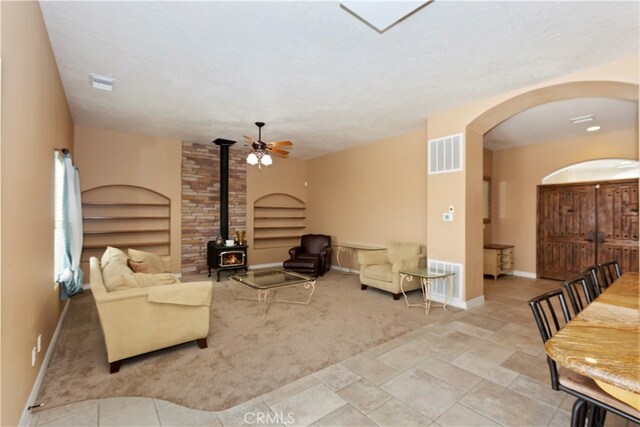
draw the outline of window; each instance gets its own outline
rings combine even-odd
[[[63,268],[63,259],[65,251],[65,242],[66,238],[63,223],[63,201],[64,179],[64,156],[59,152],[55,150],[55,173],[54,196],[54,280],[57,279]]]

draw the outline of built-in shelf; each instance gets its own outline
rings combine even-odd
[[[128,185],[107,185],[83,191],[83,206],[84,236],[83,249],[98,256],[100,250],[110,246],[117,247],[124,250],[128,248],[148,248],[159,255],[170,253],[171,229],[171,202],[169,198],[153,190],[143,187]],[[163,240],[153,242],[154,238]],[[82,262],[89,261],[83,257]]]
[[[292,247],[299,243],[302,232],[292,232],[285,234],[287,230],[302,230],[306,228],[305,221],[306,217],[305,213],[306,207],[303,201],[291,195],[282,193],[275,193],[264,196],[254,202],[254,218],[253,231],[254,249],[258,250],[285,247]]]
[[[169,228],[164,228],[160,229],[155,229],[133,230],[108,230],[90,231],[86,231],[82,234],[87,235],[99,235],[122,234],[138,234],[149,233],[170,232]]]

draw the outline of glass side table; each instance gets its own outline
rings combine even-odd
[[[400,270],[400,287],[405,299],[407,307],[421,307],[425,309],[425,314],[428,315],[432,302],[433,288],[439,279],[444,283],[445,291],[445,299],[442,305],[444,310],[446,310],[448,297],[451,297],[453,290],[453,278],[455,273],[428,269],[423,268]],[[410,304],[403,288],[403,283],[405,279],[410,283],[415,277],[420,280],[423,297],[423,302],[420,304]]]

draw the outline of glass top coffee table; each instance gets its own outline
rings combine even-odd
[[[316,278],[287,270],[277,269],[259,270],[251,270],[245,273],[234,275],[230,277],[231,281],[226,283],[231,290],[235,300],[244,300],[257,301],[261,303],[263,307],[263,317],[266,318],[270,303],[277,302],[295,304],[309,305],[312,296],[315,291],[315,286]],[[299,301],[275,299],[276,291],[280,289],[293,286],[302,287],[309,291],[307,300],[297,300]],[[233,281],[242,284],[257,291],[257,299],[238,296],[233,285]]]
[[[421,307],[425,309],[425,313],[428,315],[432,304],[433,288],[436,281],[441,280],[445,286],[443,309],[446,310],[447,302],[453,291],[453,278],[455,273],[422,268],[400,270],[400,287],[405,299],[407,307]],[[421,285],[423,296],[423,302],[420,304],[410,304],[403,288],[403,281],[406,279],[409,283],[415,277],[419,278]]]

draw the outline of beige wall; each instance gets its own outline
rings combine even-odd
[[[344,242],[354,243],[383,244],[390,242],[412,242],[425,244],[427,240],[427,150],[426,129],[412,133],[382,140],[375,143],[347,150],[308,161],[309,193],[309,231],[331,235],[333,244]]]
[[[590,134],[582,137],[504,150],[494,151],[493,210],[493,242],[515,245],[515,270],[536,273],[536,203],[537,187],[544,176],[564,166],[583,161],[601,158],[621,158],[638,159],[638,129],[630,129],[621,131]]]
[[[0,425],[17,425],[49,345],[63,306],[53,277],[54,189],[54,148],[73,148],[73,124],[38,2],[2,2],[1,28],[2,82],[1,210],[2,257],[1,282],[1,360],[2,392]],[[43,350],[38,354],[35,367],[31,367],[31,353],[39,334],[42,334]]]
[[[255,265],[281,262],[288,258],[288,248],[296,245],[285,245],[281,247],[268,249],[255,249],[253,242],[254,211],[253,206],[255,201],[266,195],[274,193],[284,193],[297,198],[307,203],[307,193],[308,187],[304,186],[307,179],[307,161],[294,159],[283,159],[273,156],[273,165],[260,170],[255,166],[247,166],[247,240],[249,244],[248,257],[250,265]],[[302,233],[312,232],[307,219],[307,227]],[[307,214],[310,208],[307,204]]]
[[[182,153],[180,140],[169,139],[125,133],[112,130],[75,127],[75,161],[80,171],[81,181],[81,190],[85,190],[104,185],[123,184],[141,186],[158,192],[170,198],[171,202],[171,257],[172,271],[179,272],[181,261],[181,165]]]
[[[481,144],[483,135],[488,129],[482,127],[474,128],[479,123],[474,119],[480,119],[493,108],[513,99],[518,101],[508,103],[507,108],[501,109],[498,114],[490,114],[492,118],[507,119],[500,116],[506,112],[514,114],[537,104],[552,101],[557,91],[556,101],[572,96],[594,96],[593,93],[602,93],[603,89],[597,82],[616,82],[637,85],[639,80],[639,57],[635,56],[617,62],[596,67],[560,77],[472,103],[428,118],[428,138],[432,139],[463,132],[465,136],[465,171],[436,175],[432,175],[428,182],[429,201],[427,211],[429,257],[438,259],[463,263],[465,267],[464,277],[465,301],[483,294],[482,258],[482,229],[481,210],[477,212],[475,206],[480,206],[481,196],[482,162],[469,156],[479,151],[473,144]],[[460,205],[456,207],[456,219],[443,228],[441,218],[442,208],[454,202]],[[614,84],[608,88],[626,99],[638,99],[637,86],[633,94],[629,95],[628,85],[624,88]],[[591,91],[585,90],[581,92],[570,85],[544,92],[544,88],[570,82],[584,82],[581,89],[597,88]],[[468,214],[474,218],[465,218]],[[485,124],[492,121],[486,119]]]

